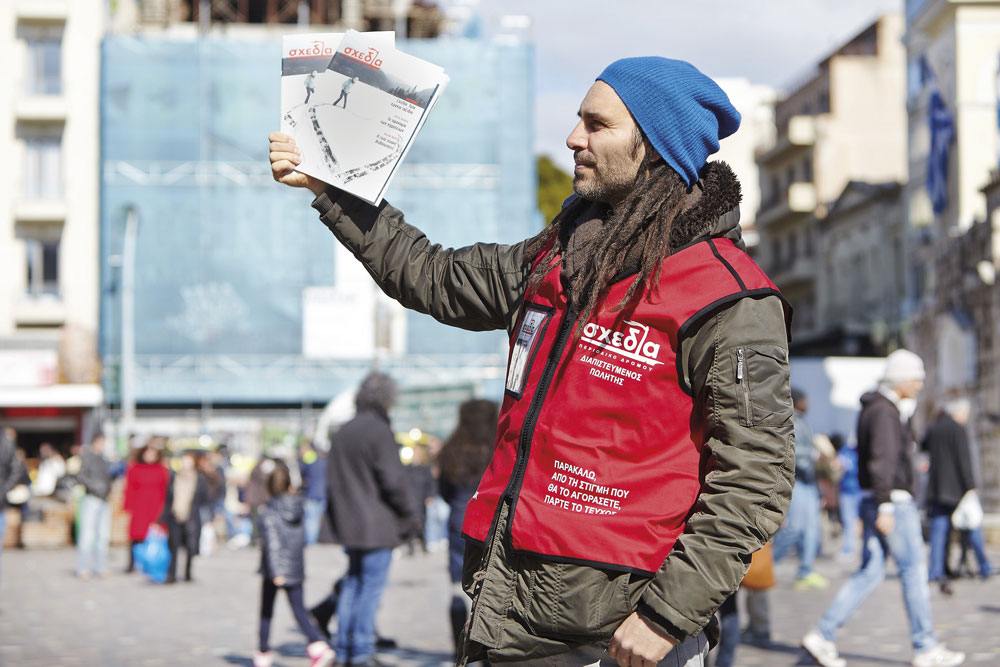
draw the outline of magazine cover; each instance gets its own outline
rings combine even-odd
[[[282,130],[295,138],[303,158],[298,170],[349,192],[377,206],[448,79],[441,68],[393,48],[392,33],[361,33],[350,31],[338,41],[339,35],[296,35],[286,37],[282,81]],[[293,38],[313,38],[294,46],[290,43]]]

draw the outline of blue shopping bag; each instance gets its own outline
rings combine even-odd
[[[166,579],[171,557],[168,546],[166,533],[160,525],[152,524],[147,532],[145,540],[133,547],[135,561],[140,570],[154,583],[163,583]]]

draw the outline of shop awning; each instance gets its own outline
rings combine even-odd
[[[31,408],[40,407],[63,408],[89,408],[96,407],[102,404],[104,399],[102,386],[95,384],[65,384],[40,387],[0,387],[0,408]]]

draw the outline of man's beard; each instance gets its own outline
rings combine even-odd
[[[622,200],[634,187],[638,173],[638,165],[620,158],[611,163],[598,166],[591,156],[581,151],[575,155],[576,162],[590,168],[589,178],[585,178],[586,174],[575,174],[573,180],[573,189],[576,194],[588,200],[614,204]]]

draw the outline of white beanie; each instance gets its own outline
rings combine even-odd
[[[887,356],[883,379],[883,382],[892,383],[913,380],[923,380],[925,376],[924,363],[918,355],[906,349],[898,349]]]

